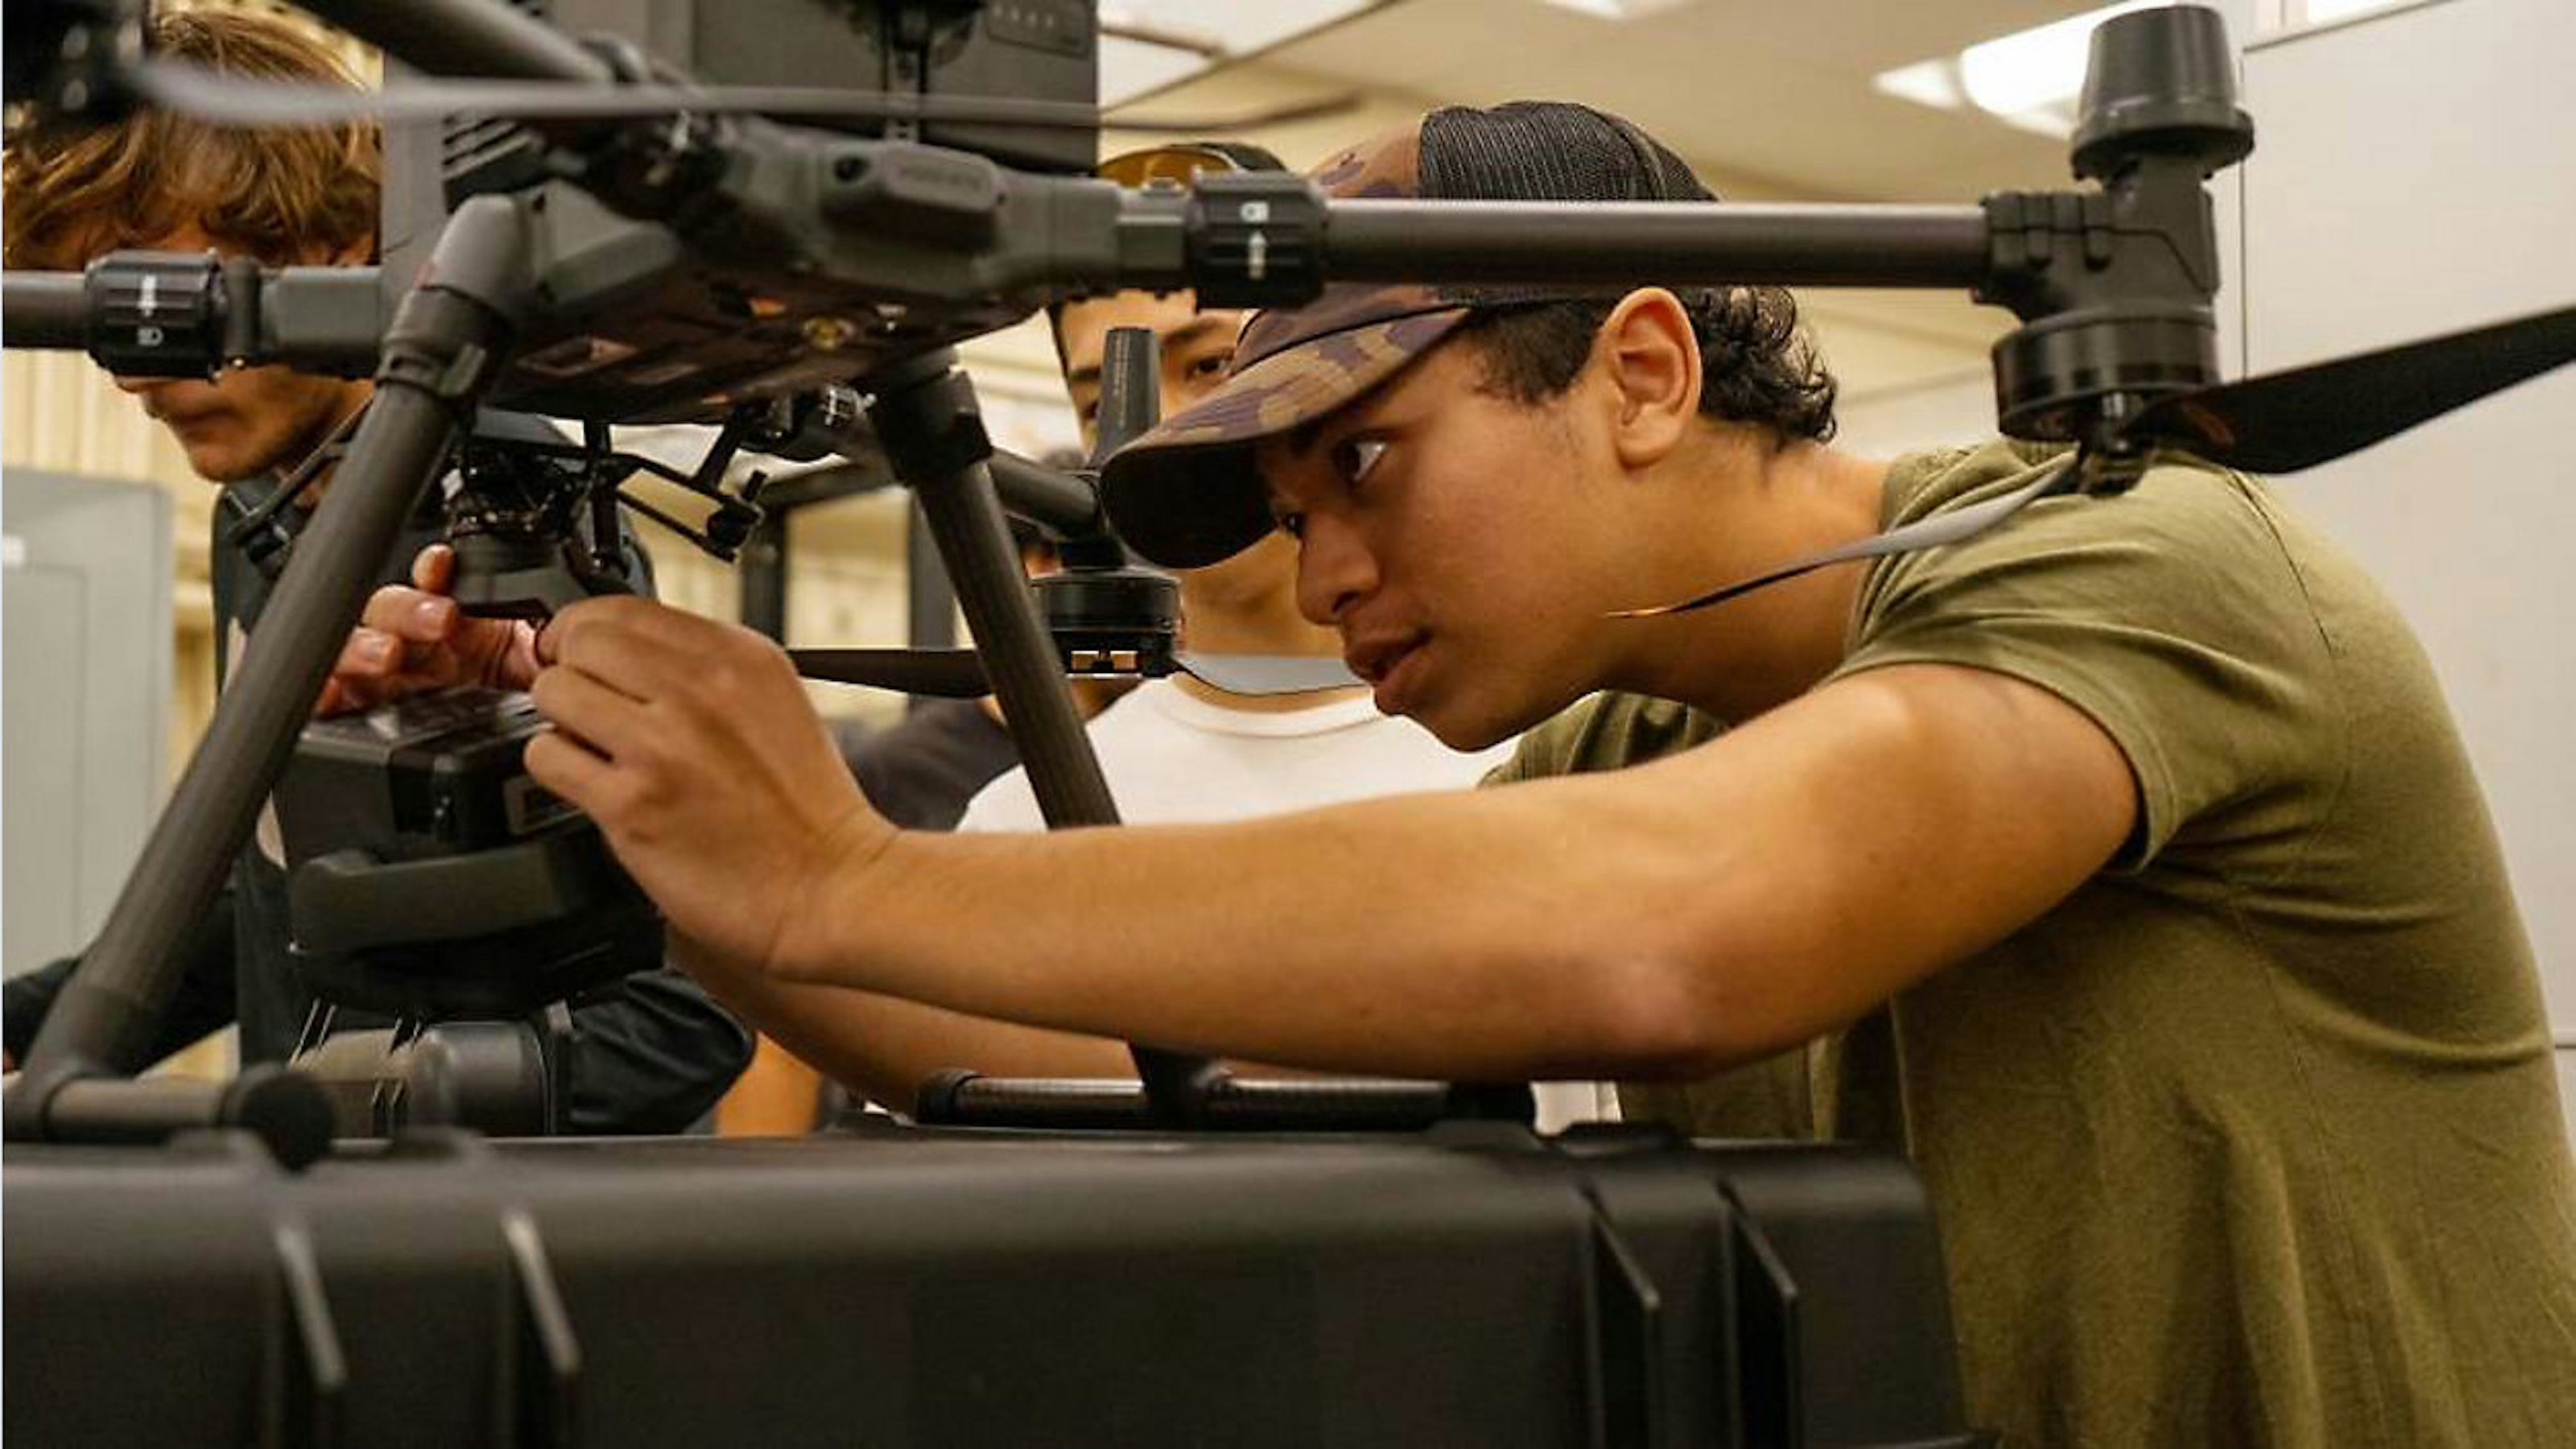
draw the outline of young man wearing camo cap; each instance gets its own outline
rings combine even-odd
[[[1230,382],[1118,455],[1105,482],[1119,527],[1148,558],[1190,566],[1285,528],[1300,540],[1300,607],[1335,627],[1381,704],[1468,748],[1558,717],[1522,747],[1510,788],[1385,800],[1237,824],[968,839],[897,832],[856,796],[782,657],[749,635],[624,599],[576,606],[545,635],[535,695],[562,730],[528,752],[538,779],[592,812],[669,915],[701,979],[754,1018],[825,1021],[846,992],[890,993],[955,1011],[1295,1066],[1473,1080],[1602,1075],[1656,1083],[1630,1106],[1707,1128],[1758,1119],[1902,1144],[1931,1192],[1944,1240],[1971,1418],[2018,1444],[2542,1444],[2576,1421],[2576,1197],[2531,958],[2478,791],[2424,658],[2376,588],[2253,481],[2174,457],[2118,498],[2048,500],[1959,545],[1821,572],[1696,613],[1628,617],[1821,548],[2005,494],[2049,464],[2047,451],[2001,442],[1874,463],[1829,449],[1830,385],[1806,357],[1786,294],[1738,287],[1688,296],[1652,286],[1593,298],[1353,286],[1248,326]],[[1575,106],[1443,110],[1322,169],[1333,194],[1576,200],[1705,199],[1684,165],[1629,125]],[[1721,1075],[1794,1049],[1795,1074]]]

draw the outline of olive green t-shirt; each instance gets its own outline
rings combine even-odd
[[[1775,1131],[1892,1140],[1908,1150],[1936,1205],[1972,1418],[2016,1445],[2538,1446],[2576,1443],[2576,1193],[2535,969],[2482,799],[2426,658],[2371,581],[2251,479],[2172,459],[2120,497],[2051,500],[1966,543],[1872,563],[1838,674],[1928,662],[1998,671],[2055,693],[2091,717],[2125,754],[2138,786],[2139,825],[2107,869],[2005,940],[1908,989],[1848,1033],[1695,1088],[1623,1088],[1625,1105],[1713,1136]],[[1721,726],[1670,703],[1607,695],[1532,733],[1501,778],[1612,768],[1706,742]],[[2050,454],[2002,442],[1899,459],[1887,481],[1886,523],[1904,523],[2018,488]]]

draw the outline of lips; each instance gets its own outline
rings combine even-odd
[[[1376,685],[1407,654],[1421,643],[1424,636],[1419,630],[1405,633],[1380,635],[1354,641],[1345,646],[1345,661],[1351,671],[1365,682]]]
[[[156,407],[148,403],[143,407],[147,415],[169,428],[178,429],[198,426],[222,417],[227,410],[223,408],[172,408]]]
[[[1397,713],[1395,692],[1389,687],[1404,665],[1428,640],[1427,632],[1415,630],[1397,634],[1375,635],[1355,641],[1346,647],[1345,662],[1354,674],[1374,688],[1381,712]]]

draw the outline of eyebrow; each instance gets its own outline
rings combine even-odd
[[[1405,430],[1411,422],[1401,415],[1391,422],[1388,417],[1384,393],[1385,383],[1331,412],[1295,425],[1282,435],[1282,440],[1292,457],[1303,458],[1315,448],[1328,428],[1342,423],[1344,433]]]
[[[1211,334],[1226,331],[1226,323],[1218,317],[1199,316],[1160,337],[1163,349],[1199,342]],[[1068,384],[1097,384],[1103,373],[1100,364],[1087,364],[1067,371],[1066,378]]]

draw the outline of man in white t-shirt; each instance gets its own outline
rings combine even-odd
[[[1294,709],[1244,708],[1245,700],[1184,677],[1150,681],[1092,721],[1088,731],[1126,823],[1168,823],[1228,820],[1408,791],[1470,787],[1509,755],[1509,745],[1470,754],[1451,751],[1409,720],[1379,714],[1364,690],[1337,690],[1299,697]],[[974,796],[958,828],[965,830],[1032,830],[1044,827],[1024,771],[1014,767]]]

